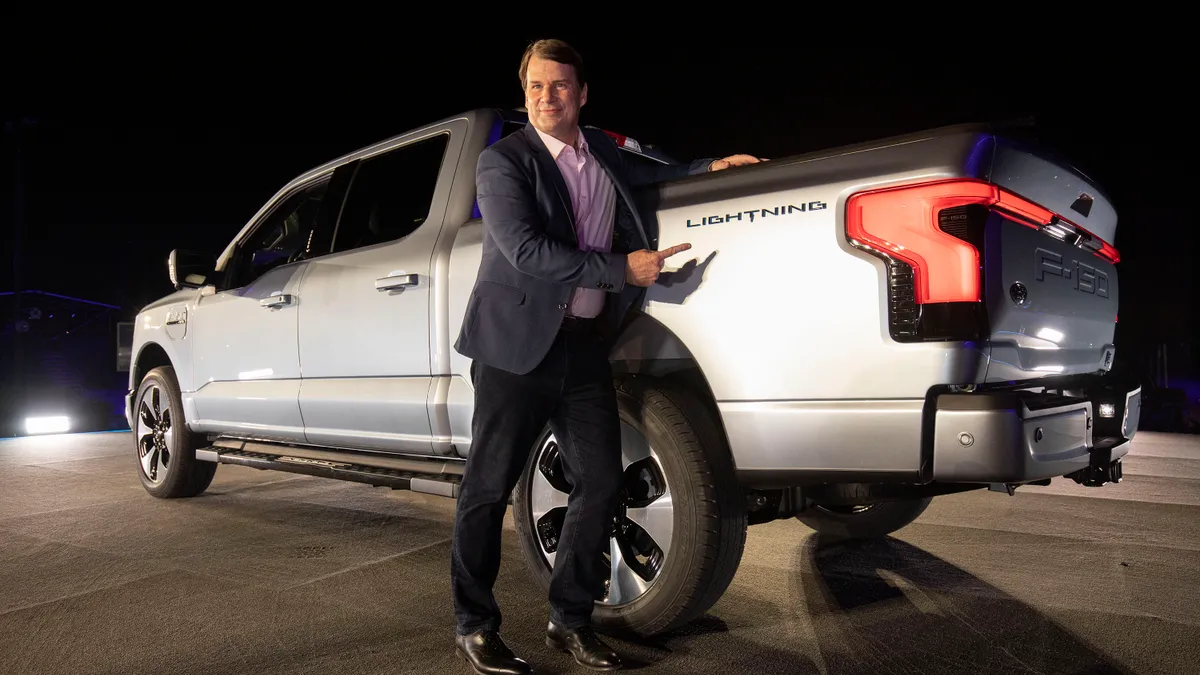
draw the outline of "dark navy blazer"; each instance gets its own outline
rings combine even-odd
[[[707,159],[680,165],[646,165],[634,162],[605,132],[590,126],[581,128],[591,153],[606,172],[618,195],[611,252],[579,251],[569,192],[556,163],[531,123],[527,127],[496,142],[481,153],[476,169],[477,199],[483,222],[482,258],[476,282],[469,299],[455,350],[471,359],[518,374],[528,373],[541,362],[557,335],[575,287],[595,288],[609,292],[602,318],[604,332],[611,334],[626,311],[644,289],[625,284],[625,254],[650,247],[645,226],[632,198],[632,187],[681,178],[706,171],[713,160]]]

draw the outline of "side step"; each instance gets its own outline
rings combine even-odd
[[[220,439],[211,447],[196,450],[196,459],[226,464],[236,464],[264,470],[273,470],[363,483],[374,486],[402,489],[454,498],[458,497],[464,463],[460,460],[428,459],[414,459],[391,456],[228,439]]]

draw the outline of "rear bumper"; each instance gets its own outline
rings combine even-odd
[[[1065,476],[1085,484],[1096,485],[1119,479],[1120,459],[1127,454],[1138,424],[1141,390],[1137,389],[1124,392],[1100,391],[1074,397],[1022,392],[940,395],[936,401],[933,426],[932,480],[942,483],[1024,483]]]

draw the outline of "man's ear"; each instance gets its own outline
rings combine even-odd
[[[588,89],[588,85],[584,84],[581,90],[580,106],[581,107],[587,103]]]

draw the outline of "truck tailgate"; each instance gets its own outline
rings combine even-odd
[[[989,360],[985,382],[1012,381],[1050,374],[1090,373],[1111,368],[1114,355],[1114,335],[1117,318],[1118,279],[1113,263],[1043,231],[1036,230],[992,212],[986,230],[984,285],[989,328]]]
[[[991,210],[985,224],[982,268],[984,297],[988,322],[989,361],[984,382],[1018,381],[1038,377],[1096,372],[1111,368],[1115,352],[1114,336],[1118,313],[1118,277],[1114,263],[1120,258],[1111,244],[1116,232],[1116,210],[1089,180],[1066,164],[1045,158],[998,138],[993,153],[990,181],[998,187],[1028,201],[1019,215]]]

